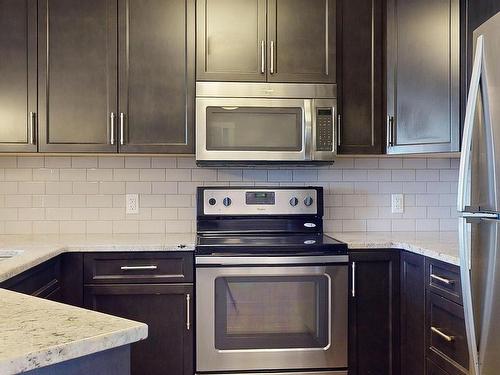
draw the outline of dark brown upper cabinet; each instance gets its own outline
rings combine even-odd
[[[212,81],[294,82],[317,83],[336,83],[336,0],[197,0],[197,79]]]
[[[120,152],[175,153],[194,153],[194,109],[195,65],[194,57],[195,37],[195,0],[150,0],[146,2],[139,0],[119,0],[119,89],[120,107],[117,120]]]
[[[44,0],[38,2],[38,77],[39,137],[40,151],[57,152],[117,152],[116,133],[112,127],[115,123],[118,106],[117,93],[117,2],[110,0]]]
[[[37,75],[36,71],[37,67],[37,43],[36,39],[37,11],[36,0],[0,0],[0,111],[0,152],[36,152],[36,124],[37,104],[36,93]]]
[[[339,85],[340,93],[338,101],[339,105],[338,122],[338,152],[342,154],[380,154],[383,150],[382,141],[383,115],[383,61],[384,55],[382,47],[383,43],[385,0],[350,0],[342,2],[339,6],[341,34],[339,38],[341,44],[339,55]]]
[[[460,78],[459,67],[460,53],[460,7],[459,0],[387,0],[387,154],[393,154],[459,151],[460,123]]]
[[[213,81],[266,81],[266,0],[197,0],[197,79]]]
[[[267,62],[268,66],[268,82],[297,82],[336,83],[336,0],[268,0],[268,44],[269,57]]]

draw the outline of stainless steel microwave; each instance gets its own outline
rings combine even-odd
[[[196,86],[196,160],[199,165],[281,163],[300,163],[304,162],[319,163],[331,162],[336,154],[336,84],[292,84],[260,83],[198,82]]]

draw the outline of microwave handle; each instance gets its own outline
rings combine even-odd
[[[313,147],[316,147],[313,144],[313,131],[316,129],[313,129],[313,118],[314,114],[312,108],[312,100],[304,100],[304,133],[303,131],[304,136],[305,150],[305,160],[313,160]]]

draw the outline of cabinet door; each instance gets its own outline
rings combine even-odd
[[[84,304],[86,308],[121,317],[146,323],[148,327],[148,339],[131,345],[131,375],[138,375],[145,374],[152,375],[168,374],[172,375],[193,375],[193,329],[191,321],[193,314],[193,286],[185,284],[161,284],[143,285],[112,284],[110,285],[86,285],[84,291]]]
[[[39,0],[38,41],[39,108],[40,150],[52,152],[116,152],[115,129],[111,130],[111,115],[117,112],[117,1],[107,0]]]
[[[408,153],[439,152],[459,151],[459,135],[460,131],[459,108],[459,64],[460,15],[459,0],[387,0],[387,7],[387,146],[387,154]]]
[[[37,110],[36,95],[36,67],[37,61],[36,22],[36,0],[0,0],[0,49],[1,53],[0,64],[0,152],[36,152],[36,114]]]
[[[120,113],[118,117],[120,152],[160,153],[194,153],[194,105],[195,75],[194,47],[195,43],[195,0],[120,0],[119,6]]]
[[[220,81],[266,81],[266,72],[266,0],[197,0],[197,80]]]
[[[384,375],[399,374],[400,369],[399,362],[399,251],[385,250],[361,251],[352,250],[350,254],[350,276],[351,282],[349,308],[349,374],[356,374],[360,375],[371,374]]]
[[[341,8],[342,20],[341,50],[340,88],[339,103],[340,108],[339,115],[338,149],[341,154],[378,154],[382,152],[383,106],[382,76],[383,62],[382,44],[384,4],[384,0],[351,0],[342,2]]]
[[[425,258],[420,255],[402,251],[401,256],[401,374],[410,375],[425,375],[425,269]]]
[[[268,0],[268,52],[269,56],[267,60],[268,68],[268,82],[293,82],[336,83],[336,0]]]

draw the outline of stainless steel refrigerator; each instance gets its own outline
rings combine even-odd
[[[459,179],[458,198],[461,278],[470,358],[470,370],[472,375],[500,375],[500,12],[474,31],[474,61],[466,111]]]

